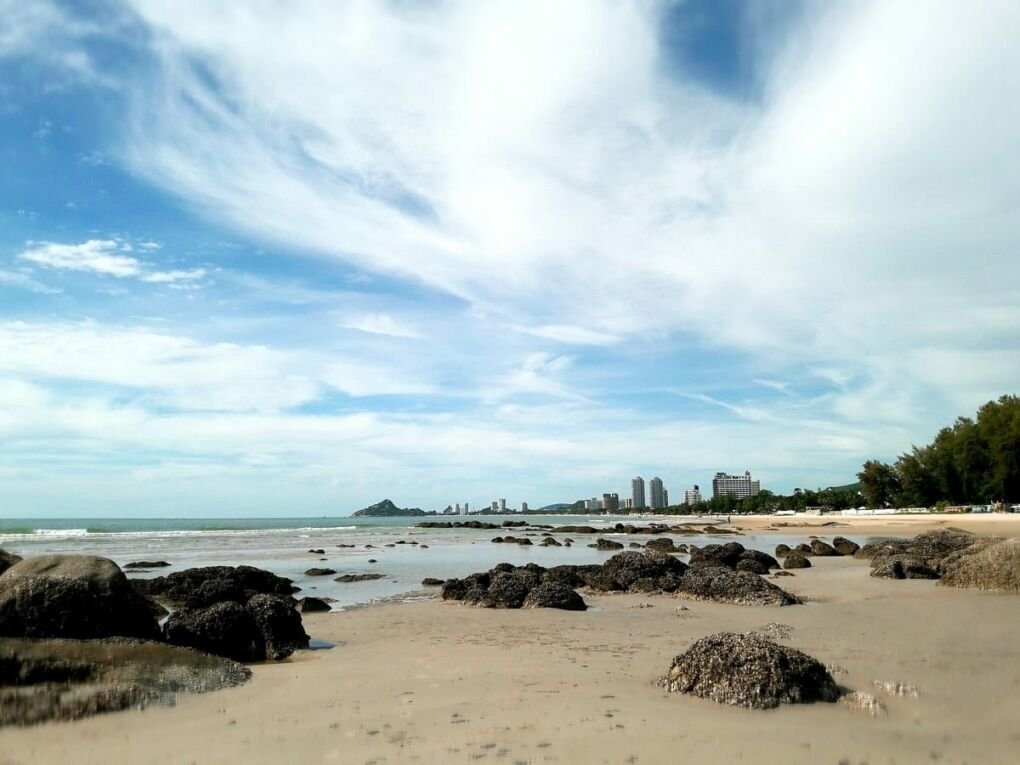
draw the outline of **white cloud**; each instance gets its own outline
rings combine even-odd
[[[424,8],[381,4],[221,10],[199,3],[183,14],[176,3],[140,0],[134,4],[156,33],[163,77],[139,91],[128,157],[136,170],[246,233],[342,258],[366,270],[403,275],[457,294],[539,336],[565,343],[603,345],[623,337],[694,335],[709,346],[769,356],[773,365],[846,367],[862,378],[860,349],[909,350],[932,323],[953,311],[959,337],[938,339],[948,352],[966,347],[990,325],[987,309],[1015,309],[1020,237],[1007,212],[1020,189],[1020,84],[997,73],[1020,67],[1015,44],[1020,10],[1006,3],[965,15],[955,4],[888,2],[822,7],[764,67],[765,97],[761,104],[736,104],[662,67],[657,10],[641,3],[454,3]],[[214,77],[198,76],[195,61]]]
[[[399,322],[389,314],[375,313],[369,313],[350,318],[343,326],[347,328],[354,329],[367,333],[403,338],[420,338],[421,334],[415,329]]]
[[[28,248],[18,255],[19,259],[49,268],[88,272],[120,278],[135,277],[141,275],[141,265],[138,260],[132,257],[116,254],[119,248],[118,242],[114,240],[89,240],[80,244],[62,244],[50,242],[30,242]]]
[[[125,253],[134,252],[134,244],[109,238],[108,240],[91,240],[78,244],[65,244],[50,242],[29,242],[25,249],[17,256],[20,260],[51,269],[86,272],[123,279],[134,278],[147,283],[177,285],[181,283],[190,283],[202,280],[208,272],[205,268],[182,269],[165,271],[151,270],[151,265]],[[139,248],[151,252],[160,248],[155,242],[143,242]]]
[[[14,287],[27,290],[39,294],[59,294],[61,290],[44,284],[32,278],[30,274],[24,272],[0,270],[0,286],[5,286]]]
[[[203,268],[196,268],[194,269],[163,271],[159,271],[146,274],[140,278],[142,281],[152,283],[167,283],[171,284],[181,282],[191,282],[203,279],[206,275],[207,271]]]

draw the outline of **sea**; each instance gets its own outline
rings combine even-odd
[[[595,535],[554,534],[560,540],[569,535],[575,542],[571,547],[542,547],[536,534],[532,546],[491,542],[493,536],[523,535],[523,529],[480,530],[465,528],[435,529],[416,526],[423,521],[465,520],[465,517],[426,517],[380,518],[350,517],[224,518],[186,519],[134,518],[0,519],[0,548],[24,557],[50,553],[92,554],[110,558],[122,566],[130,562],[162,560],[171,566],[139,572],[126,570],[130,577],[148,578],[198,566],[223,565],[252,565],[291,579],[303,595],[332,599],[331,609],[338,611],[385,601],[431,598],[436,589],[424,589],[421,583],[425,577],[444,579],[486,570],[503,561],[518,565],[534,562],[543,565],[602,563],[614,553],[588,548]],[[601,536],[624,543],[646,541],[651,537],[615,532],[616,523],[640,525],[649,523],[725,525],[727,519],[653,516],[513,515],[509,520],[556,526],[582,524],[606,530]],[[799,535],[675,535],[675,542],[700,545],[736,540],[748,547],[771,552],[777,543],[795,544],[806,540]],[[333,581],[337,575],[379,573],[381,579],[344,583]],[[313,567],[335,569],[336,575],[309,576],[304,572]],[[508,516],[478,516],[469,519],[501,524]]]

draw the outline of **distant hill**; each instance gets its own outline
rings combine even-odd
[[[398,508],[389,498],[382,501],[352,513],[352,517],[388,517],[411,516],[423,516],[427,514],[419,508]]]
[[[840,492],[849,491],[860,491],[861,487],[861,483],[859,481],[854,483],[840,486],[829,487],[825,490],[830,491]]]

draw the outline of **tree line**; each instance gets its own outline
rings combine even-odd
[[[976,419],[960,416],[952,426],[941,429],[931,444],[912,447],[911,451],[903,454],[892,465],[876,460],[867,461],[858,475],[864,500],[871,507],[891,507],[932,506],[937,504],[1014,503],[1020,500],[1020,397],[1005,394],[997,400],[988,402],[978,410]]]
[[[681,505],[650,512],[669,514],[701,513],[724,514],[759,513],[787,510],[800,511],[813,507],[841,510],[864,505],[868,507],[932,507],[937,505],[1011,503],[1020,502],[1020,396],[1005,395],[980,407],[975,419],[960,416],[952,426],[941,429],[931,444],[913,447],[890,464],[874,459],[866,461],[857,476],[859,483],[850,486],[813,490],[796,488],[791,495],[779,495],[763,489],[758,495],[741,499],[728,496],[708,499],[694,506]]]

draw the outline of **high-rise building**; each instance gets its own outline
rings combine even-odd
[[[469,503],[465,502],[463,506],[463,514],[468,516],[469,512]]]
[[[604,493],[603,495],[602,504],[603,510],[608,513],[613,512],[617,512],[620,508],[618,493]]]
[[[665,497],[662,479],[656,476],[651,479],[649,483],[650,505],[652,509],[660,509],[665,507]]]
[[[716,473],[713,479],[713,498],[728,496],[738,499],[756,495],[760,492],[760,481],[752,480],[750,471],[746,471],[743,476],[731,475],[721,472]]]
[[[684,505],[691,506],[699,504],[703,501],[699,486],[694,484],[693,489],[686,490],[684,496]]]
[[[645,496],[645,483],[642,477],[638,476],[632,479],[632,507],[636,509],[643,509],[646,507]]]
[[[498,501],[498,509],[500,513],[506,513],[506,499],[501,497]]]
[[[668,490],[664,487],[662,492],[663,498],[663,508],[669,508],[669,499]]]
[[[490,510],[493,512],[498,512],[498,502],[497,500],[493,500],[490,506]]]
[[[602,501],[594,497],[584,501],[585,511],[597,511],[602,510]]]
[[[520,512],[523,513],[527,513],[529,510],[529,506],[527,502],[526,501],[522,501],[521,503],[521,507]]]

